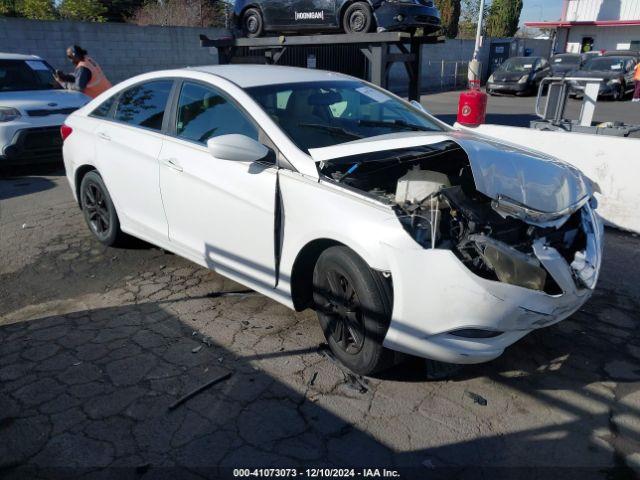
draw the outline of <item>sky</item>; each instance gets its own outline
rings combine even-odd
[[[522,24],[526,21],[555,20],[561,19],[562,9],[563,0],[524,0],[523,8],[520,19],[520,23]]]

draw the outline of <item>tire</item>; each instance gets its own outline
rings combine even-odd
[[[107,246],[114,246],[123,243],[127,237],[120,229],[120,223],[114,206],[107,189],[100,175],[95,171],[91,171],[83,177],[80,188],[80,200],[85,220],[94,237],[101,243]]]
[[[360,1],[357,1],[348,6],[344,13],[342,23],[344,32],[348,34],[357,33],[366,33],[372,30],[374,22],[372,11],[368,3]]]
[[[318,318],[325,337],[334,355],[349,369],[355,373],[363,375],[371,375],[389,368],[393,363],[393,352],[383,347],[382,343],[390,323],[392,308],[392,292],[390,286],[379,273],[372,271],[362,258],[343,245],[327,248],[320,256],[315,266],[313,276],[313,298]]]
[[[621,84],[616,91],[617,95],[616,96],[615,92],[613,97],[614,101],[623,101],[625,100],[626,92],[626,88],[624,84]]]
[[[264,24],[261,12],[257,9],[253,8],[248,8],[244,13],[242,17],[242,30],[244,35],[249,38],[253,38],[260,37],[264,32]]]

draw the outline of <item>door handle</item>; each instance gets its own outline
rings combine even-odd
[[[111,138],[107,133],[103,132],[97,132],[97,136],[101,139],[108,141],[111,141]]]
[[[183,170],[182,166],[180,166],[178,160],[174,158],[168,158],[170,159],[166,159],[163,161],[164,165],[176,171],[180,172],[184,171]]]

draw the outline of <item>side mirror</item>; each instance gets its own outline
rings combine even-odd
[[[253,162],[264,158],[269,154],[269,149],[265,146],[245,135],[239,134],[229,134],[211,138],[207,142],[207,146],[212,156],[216,158],[225,160]]]
[[[422,112],[426,114],[429,114],[429,112],[423,107],[421,103],[415,100],[411,100],[410,103],[413,107]]]

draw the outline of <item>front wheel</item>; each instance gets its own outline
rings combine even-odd
[[[624,100],[625,94],[626,89],[624,85],[620,85],[615,89],[614,90],[612,98],[615,101],[622,101]]]
[[[372,29],[374,21],[372,12],[368,3],[359,1],[361,2],[356,2],[348,6],[343,16],[343,29],[347,34],[356,33],[367,33]]]
[[[392,366],[394,353],[382,346],[391,319],[392,301],[391,287],[378,272],[372,271],[362,258],[346,247],[336,246],[325,250],[318,259],[313,273],[313,296],[317,314],[325,337],[334,355],[348,368],[357,374],[368,375],[380,372]]]
[[[80,194],[81,204],[85,220],[91,231],[98,241],[107,246],[113,246],[121,243],[125,240],[126,236],[120,229],[119,220],[115,208],[105,185],[100,175],[95,171],[91,171],[83,177],[80,188]]]

